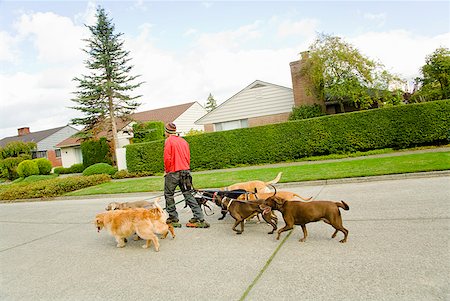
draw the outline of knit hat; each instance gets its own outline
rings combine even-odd
[[[170,134],[176,134],[176,125],[174,123],[170,122],[171,123],[166,123],[165,127],[165,131]]]

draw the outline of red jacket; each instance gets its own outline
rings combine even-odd
[[[165,140],[164,155],[164,167],[166,173],[178,171],[183,170],[190,170],[190,152],[189,145],[186,140],[182,138],[175,135],[171,135]]]

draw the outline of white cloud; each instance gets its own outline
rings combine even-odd
[[[349,42],[356,46],[363,54],[368,56],[372,59],[376,59],[385,65],[388,70],[394,73],[398,74],[406,79],[412,79],[419,76],[419,70],[425,63],[425,57],[430,54],[436,49],[441,46],[450,47],[450,33],[448,33],[432,37],[419,36],[404,30],[394,30],[396,31],[378,32],[368,32],[349,39]]]
[[[15,63],[18,59],[18,52],[16,48],[16,43],[17,43],[16,39],[6,32],[4,31],[0,31],[0,61],[10,62]]]

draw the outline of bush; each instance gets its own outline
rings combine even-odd
[[[106,163],[98,163],[93,165],[92,165],[87,168],[83,171],[83,175],[86,176],[88,176],[96,174],[103,174],[112,175],[116,173],[117,169]]]
[[[17,168],[20,163],[25,160],[31,160],[31,155],[20,155],[17,157],[9,157],[2,160],[0,160],[0,175],[2,178],[6,178],[10,180],[13,180],[19,178],[19,176],[17,172]]]
[[[82,173],[84,170],[85,169],[83,163],[76,163],[78,164],[74,164],[68,168],[61,167],[57,167],[54,169],[54,173],[59,174],[67,174],[78,173]]]
[[[88,177],[82,176],[77,176],[62,178],[56,178],[48,180],[44,180],[24,185],[20,183],[15,185],[11,184],[11,187],[0,191],[0,199],[3,200],[26,199],[33,198],[42,198],[59,196],[72,191],[78,190],[83,188],[100,184],[111,180],[110,176],[106,175],[93,175]]]
[[[25,160],[20,163],[17,168],[17,172],[20,177],[25,178],[32,175],[39,175],[39,168],[37,164],[34,160]]]
[[[33,160],[37,165],[39,170],[39,174],[42,175],[49,175],[52,169],[52,165],[51,161],[45,158],[38,158]]]
[[[325,115],[325,114],[322,110],[321,106],[317,104],[313,104],[315,105],[303,105],[298,107],[294,107],[289,117],[289,120],[298,120],[311,118],[318,117]]]
[[[91,140],[81,143],[82,156],[83,160],[83,164],[85,168],[97,163],[103,163],[112,164],[110,148],[106,139],[107,138],[101,138],[98,140]]]
[[[164,129],[164,123],[160,121],[151,121],[153,122],[137,123],[133,125],[133,143],[137,143],[148,142],[152,141],[161,140],[165,138]]]
[[[419,104],[415,104],[326,116],[277,124],[190,136],[185,138],[191,146],[191,170],[217,169],[243,165],[251,165],[273,163],[296,160],[307,156],[335,154],[387,148],[404,148],[422,145],[446,143],[450,141],[449,133],[450,125],[450,100],[444,100]],[[163,171],[163,157],[164,141],[152,142],[128,145],[126,154],[128,170],[132,172],[147,171],[157,173]]]

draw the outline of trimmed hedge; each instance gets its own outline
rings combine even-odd
[[[17,172],[20,177],[25,178],[32,175],[39,175],[39,168],[37,162],[34,160],[25,160],[20,163],[19,164],[17,168]]]
[[[87,168],[83,171],[83,176],[88,176],[96,174],[101,174],[114,175],[117,171],[117,169],[106,163],[99,163],[92,165]]]
[[[74,164],[68,168],[61,167],[57,167],[54,169],[54,173],[57,174],[68,174],[77,173],[81,173],[83,172],[85,168],[83,164],[84,163],[77,163],[75,164]]]
[[[65,194],[65,193],[100,184],[111,180],[110,176],[106,175],[94,175],[89,177],[81,176],[77,176],[62,178],[57,178],[48,180],[44,180],[25,185],[20,185],[20,183],[16,185],[11,184],[11,187],[4,189],[0,191],[0,199],[3,200],[24,199],[53,197]]]
[[[0,160],[0,177],[2,178],[6,178],[10,180],[13,180],[19,178],[19,176],[17,172],[17,168],[20,163],[25,160],[31,160],[31,155],[20,155],[17,157],[9,157],[2,160]]]
[[[52,165],[51,161],[46,158],[38,158],[33,160],[37,164],[39,171],[39,175],[49,175],[52,169]]]
[[[81,143],[81,148],[84,167],[88,167],[94,164],[99,163],[103,163],[112,164],[112,157],[108,143],[106,138],[103,137],[97,140],[92,140],[86,141]]]
[[[190,136],[184,138],[189,142],[191,150],[191,170],[197,170],[225,168],[242,165],[251,165],[272,163],[295,160],[303,157],[315,155],[323,155],[388,148],[404,148],[422,145],[446,143],[450,142],[450,100],[446,100],[417,104],[406,105],[326,116],[277,124]],[[163,172],[163,156],[164,140],[152,142],[128,145],[126,154],[128,170],[132,172],[148,171],[155,172]]]
[[[150,121],[152,122],[137,123],[133,125],[133,131],[134,135],[133,139],[133,143],[137,143],[148,142],[152,141],[161,140],[165,138],[164,129],[164,123],[160,121]]]

